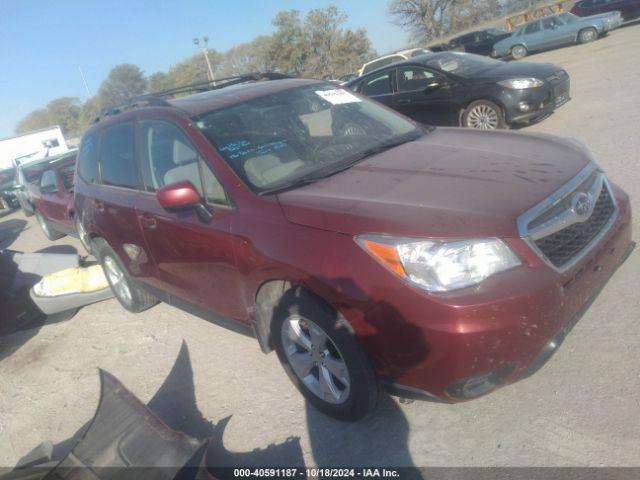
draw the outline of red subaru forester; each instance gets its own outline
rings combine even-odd
[[[532,373],[547,360],[592,299],[631,250],[629,197],[606,178],[582,143],[548,136],[421,126],[375,102],[325,82],[301,79],[260,80],[258,76],[229,79],[203,92],[171,100],[149,96],[110,110],[83,136],[77,168],[75,198],[83,240],[100,261],[116,296],[125,309],[138,313],[160,300],[207,318],[227,318],[252,329],[263,351],[275,349],[289,377],[311,403],[334,417],[355,420],[375,409],[381,385],[405,395],[460,401],[477,397]]]

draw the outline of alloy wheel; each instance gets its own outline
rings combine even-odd
[[[105,273],[115,293],[122,301],[128,305],[132,304],[132,297],[130,289],[124,274],[115,260],[109,256],[105,256],[103,261]]]
[[[582,34],[582,41],[585,43],[590,42],[594,40],[596,36],[596,32],[594,30],[590,29],[585,31]]]
[[[487,105],[481,104],[476,106],[468,113],[466,122],[468,127],[479,129],[495,129],[498,127],[499,119],[498,113],[491,107]]]
[[[330,404],[339,404],[345,402],[349,395],[351,382],[345,361],[335,344],[324,330],[314,322],[298,315],[292,315],[284,321],[281,331],[282,344],[289,364],[296,375],[311,393]]]

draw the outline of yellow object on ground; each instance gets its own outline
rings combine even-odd
[[[39,283],[34,286],[33,290],[36,295],[42,297],[49,297],[65,295],[77,293],[85,293],[97,291],[108,287],[108,283],[106,278],[100,265],[95,265],[85,268],[69,268],[46,276],[41,279]]]

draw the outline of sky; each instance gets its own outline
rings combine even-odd
[[[64,96],[79,97],[83,102],[87,97],[79,71],[82,67],[91,95],[95,92],[113,66],[123,63],[136,63],[147,75],[161,71],[197,52],[192,39],[197,36],[209,36],[209,48],[224,51],[237,44],[249,41],[258,35],[271,33],[274,29],[270,22],[280,10],[298,9],[303,14],[314,8],[325,7],[332,3],[349,16],[345,26],[352,29],[365,28],[375,49],[381,54],[404,48],[408,41],[406,33],[392,24],[386,10],[387,0],[240,0],[234,1],[212,0],[40,0],[0,0],[0,138],[11,136],[18,121],[28,113],[44,106],[52,99]]]

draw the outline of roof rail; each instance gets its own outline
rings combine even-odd
[[[94,124],[105,118],[128,110],[145,106],[157,106],[170,107],[174,106],[162,97],[171,97],[187,93],[197,93],[224,88],[233,85],[252,81],[273,80],[292,78],[292,76],[275,72],[257,72],[239,75],[220,78],[216,80],[210,81],[199,82],[178,87],[162,91],[154,92],[147,94],[130,98],[128,101],[122,104],[102,109],[99,115],[94,121]]]

